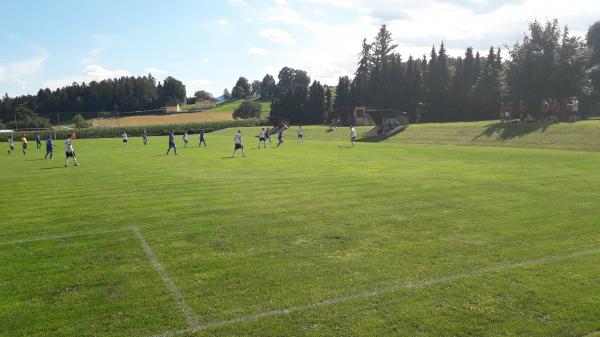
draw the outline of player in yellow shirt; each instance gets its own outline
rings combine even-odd
[[[26,155],[27,145],[27,140],[25,136],[24,135],[21,139],[21,143],[22,147],[23,155]]]

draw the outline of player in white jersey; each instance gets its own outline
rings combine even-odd
[[[238,131],[234,138],[235,145],[234,150],[232,156],[233,159],[238,149],[241,149],[242,153],[244,157],[246,156],[242,140],[242,134],[241,130],[238,130]]]
[[[8,139],[8,144],[9,148],[8,150],[8,154],[11,154],[14,149],[14,139],[12,134],[11,133]]]
[[[355,142],[357,137],[357,133],[356,129],[352,126],[351,127],[350,131],[350,135],[352,146],[353,147],[355,146]]]
[[[128,136],[126,132],[124,131],[122,134],[122,140],[123,144],[127,145],[128,143]]]
[[[147,145],[148,141],[148,137],[147,130],[144,130],[142,136],[143,140],[143,144],[146,145]]]
[[[264,128],[263,127],[259,133],[259,141],[258,148],[261,149],[261,143],[265,149],[266,147],[266,132]]]
[[[189,143],[189,137],[187,131],[185,131],[183,136],[182,139],[184,143],[184,148],[187,148]]]
[[[74,150],[73,145],[72,135],[70,133],[68,137],[65,141],[65,150],[66,154],[65,167],[67,167],[68,166],[69,158],[73,158],[74,164],[76,166],[78,166],[78,161],[77,163],[76,155]]]
[[[298,131],[298,143],[303,143],[303,131],[302,126],[299,126]]]

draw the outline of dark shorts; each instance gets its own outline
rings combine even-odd
[[[263,142],[261,141],[266,141],[266,138],[262,137],[261,138],[260,136],[259,141]]]
[[[68,151],[67,150],[66,155],[67,158],[72,157],[74,158],[75,156],[75,152]]]
[[[47,148],[46,150],[46,154],[48,154],[53,153],[53,149],[51,148]]]
[[[123,139],[123,143],[127,143],[128,141],[129,140]]]
[[[235,148],[236,150],[241,149],[243,149],[243,145],[241,144],[235,144]]]
[[[303,138],[303,135],[298,135],[298,138]]]
[[[27,143],[22,143],[22,147],[23,149],[27,149]]]
[[[357,137],[351,137],[351,141],[354,142],[355,142],[356,138]]]

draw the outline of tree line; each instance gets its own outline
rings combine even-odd
[[[373,41],[363,40],[354,77],[341,76],[335,90],[310,79],[306,71],[285,67],[279,72],[277,84],[271,74],[251,84],[242,76],[232,91],[234,98],[244,98],[259,94],[262,99],[271,99],[271,114],[299,123],[317,123],[334,120],[352,124],[354,108],[358,106],[367,106],[401,110],[409,113],[412,122],[438,122],[488,120],[498,118],[501,107],[523,105],[532,116],[539,116],[540,104],[546,99],[555,99],[564,103],[570,97],[576,97],[588,106],[600,100],[600,23],[596,23],[590,27],[585,41],[578,37],[571,36],[567,27],[561,28],[555,20],[542,23],[535,21],[530,24],[528,34],[509,51],[510,59],[503,61],[501,48],[492,46],[483,56],[471,47],[466,48],[464,56],[450,57],[443,42],[421,58],[410,56],[405,60],[396,51],[397,45],[386,25],[382,26]]]
[[[186,102],[186,89],[182,82],[172,77],[168,77],[162,82],[157,82],[153,75],[134,77],[124,77],[80,84],[76,83],[56,90],[40,89],[36,95],[25,95],[12,98],[5,94],[0,103],[0,119],[7,123],[10,127],[16,115],[20,127],[38,127],[40,123],[44,126],[44,119],[57,119],[57,113],[86,113],[152,110],[160,108],[171,102]]]

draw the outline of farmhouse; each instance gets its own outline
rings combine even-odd
[[[181,108],[180,104],[175,102],[170,102],[172,103],[167,103],[165,109],[166,113],[168,113],[181,112]]]
[[[204,110],[216,107],[216,103],[214,100],[210,99],[198,99],[195,103],[195,104],[194,108],[197,110]]]

